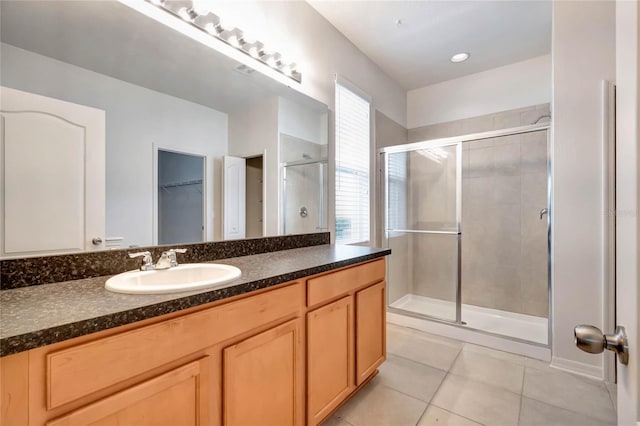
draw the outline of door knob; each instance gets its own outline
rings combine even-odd
[[[602,353],[606,349],[616,352],[622,364],[627,365],[629,356],[628,342],[624,327],[620,326],[616,326],[615,334],[603,334],[601,330],[596,327],[588,325],[579,325],[574,328],[575,343],[578,348],[586,352],[596,354]]]
[[[96,237],[92,239],[92,244],[98,246],[96,245],[101,245],[103,241],[102,238],[98,237]]]

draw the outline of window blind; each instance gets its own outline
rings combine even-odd
[[[370,223],[370,107],[369,102],[336,82],[336,189],[335,193],[336,225],[336,242],[342,244],[350,244],[369,241]]]

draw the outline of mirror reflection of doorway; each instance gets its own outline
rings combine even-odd
[[[204,208],[205,204],[204,195],[205,157],[201,156],[163,150],[158,149],[158,184],[158,244],[162,245],[171,244],[204,242]]]
[[[246,238],[258,238],[263,236],[263,204],[264,178],[263,155],[246,158]]]

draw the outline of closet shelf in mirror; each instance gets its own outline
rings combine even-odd
[[[159,185],[159,188],[163,189],[168,188],[178,187],[194,185],[202,184],[204,180],[201,179],[197,180],[193,180],[174,183],[165,184]]]

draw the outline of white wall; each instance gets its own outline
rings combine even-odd
[[[231,20],[240,28],[250,31],[259,40],[264,41],[266,46],[282,53],[287,61],[293,61],[299,64],[302,75],[301,91],[333,108],[334,102],[334,74],[339,74],[347,78],[372,97],[374,107],[400,124],[406,124],[406,92],[400,85],[388,76],[342,34],[308,4],[302,1],[270,1],[248,2],[213,2],[213,12],[218,13],[226,19]]]
[[[207,239],[219,239],[221,235],[220,213],[221,209],[219,166],[216,165],[216,176],[214,180],[214,157],[219,157],[227,153],[227,115],[216,110],[138,86],[5,44],[1,44],[2,71],[0,84],[13,88],[101,109],[106,111],[106,227],[107,237],[124,237],[123,245],[151,245],[153,233],[153,144],[179,151],[208,156],[207,169],[207,182],[212,183],[207,188]]]
[[[266,177],[264,183],[265,196],[263,200],[266,217],[263,218],[265,226],[265,236],[278,235],[279,182],[278,131],[278,96],[272,96],[252,105],[247,105],[245,109],[229,114],[229,155],[241,157],[246,157],[260,155],[264,152],[263,167],[266,172]]]
[[[553,1],[553,25],[552,50],[553,72],[553,124],[552,133],[553,201],[552,219],[553,253],[552,301],[553,307],[553,365],[601,377],[603,373],[603,356],[586,354],[574,346],[573,327],[579,324],[591,324],[601,328],[603,324],[603,249],[602,236],[604,207],[602,200],[603,177],[602,172],[603,151],[601,109],[601,80],[615,80],[615,2],[571,2]]]
[[[323,131],[322,127],[327,125],[325,117],[327,113],[321,113],[308,108],[302,107],[300,104],[279,96],[279,109],[278,114],[279,128],[279,132],[301,139],[318,144],[326,144],[328,140],[322,138],[327,136],[327,130]]]
[[[539,57],[478,73],[413,90],[407,91],[407,129],[415,128],[432,124],[446,122],[551,102],[551,54]]]

